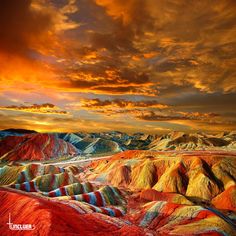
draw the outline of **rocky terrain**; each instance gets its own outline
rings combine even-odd
[[[176,132],[159,136],[137,133],[131,136],[120,132],[97,133],[47,133],[26,132],[22,130],[10,130],[1,132],[5,134],[0,142],[0,158],[1,162],[0,173],[0,235],[13,235],[7,224],[10,213],[11,221],[15,224],[30,224],[34,226],[34,231],[15,231],[14,235],[124,235],[144,235],[148,236],[167,235],[235,235],[236,229],[236,151],[234,151],[235,133],[222,133],[217,135],[201,134],[187,134]],[[79,162],[73,161],[73,157],[77,157],[85,154],[85,159]],[[133,146],[141,150],[129,150]],[[117,153],[111,156],[103,157],[108,154]],[[93,158],[97,155],[104,155],[99,158]],[[69,164],[64,158],[71,160]],[[51,161],[47,165],[45,161]]]
[[[121,152],[109,158],[92,162],[84,166],[73,166],[59,167],[52,165],[33,164],[21,165],[6,165],[0,168],[0,195],[1,199],[0,212],[0,235],[12,235],[6,224],[10,212],[12,221],[22,224],[26,222],[35,226],[35,235],[126,235],[176,235],[234,235],[236,228],[236,178],[236,153],[223,151],[162,152],[158,151],[135,151]],[[27,231],[24,235],[33,235]],[[23,235],[17,230],[16,235]]]
[[[136,133],[132,135],[116,131],[99,133],[42,133],[38,133],[34,131],[24,130],[17,130],[11,129],[9,130],[0,131],[1,142],[0,143],[0,160],[4,161],[29,160],[47,160],[52,158],[55,159],[64,156],[81,156],[85,157],[94,156],[107,156],[127,150],[154,150],[158,151],[205,150],[236,150],[236,132],[228,132],[216,134],[212,134],[198,133],[188,134],[181,132],[173,132],[163,135],[151,135],[140,133]],[[22,156],[22,152],[27,153],[28,154]],[[43,149],[42,154],[38,154]]]
[[[56,159],[60,157],[77,155],[78,151],[73,145],[63,140],[56,137],[56,135],[35,133],[36,134],[27,134],[19,136],[8,136],[0,141],[0,162],[21,161],[42,161],[52,159]]]
[[[128,188],[134,191],[140,191],[148,189],[156,190],[149,193],[161,192],[164,193],[175,193],[186,197],[190,200],[197,203],[217,204],[225,195],[225,199],[229,206],[226,210],[233,210],[230,206],[235,206],[235,199],[231,198],[233,197],[236,185],[236,152],[218,152],[196,151],[184,153],[177,153],[179,152],[170,153],[150,151],[127,151],[122,153],[114,155],[111,159],[93,162],[90,166],[92,171],[86,175],[88,179],[94,181],[98,180],[105,183],[110,183],[114,186]]]

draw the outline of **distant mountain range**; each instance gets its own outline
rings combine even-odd
[[[23,158],[25,160],[46,160],[63,156],[76,156],[80,155],[85,156],[95,156],[109,155],[127,150],[154,150],[158,151],[185,150],[236,150],[236,132],[224,132],[213,135],[214,134],[198,133],[188,134],[181,132],[172,132],[168,134],[160,135],[152,135],[140,133],[136,133],[132,135],[117,131],[94,133],[86,133],[82,132],[74,133],[38,133],[32,130],[16,129],[0,130],[0,160],[19,160]],[[40,152],[39,157],[35,154]],[[19,155],[21,152],[24,158]],[[26,152],[29,157],[25,157]],[[40,147],[42,150],[38,150]]]
[[[203,133],[199,133],[187,134],[183,132],[172,132],[168,134],[160,135],[152,135],[141,133],[137,133],[130,135],[117,131],[111,131],[113,132],[91,133],[56,133],[57,137],[61,138],[75,146],[81,153],[93,155],[93,154],[114,153],[127,150],[156,150],[160,151],[171,150],[189,150],[232,149],[236,149],[236,132],[227,132],[215,134],[215,135]]]

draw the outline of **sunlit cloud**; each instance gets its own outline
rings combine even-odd
[[[55,105],[48,103],[44,103],[46,104],[39,104],[41,105],[36,104],[30,105],[22,105],[18,106],[14,105],[8,106],[0,106],[0,110],[18,111],[25,112],[35,113],[44,114],[53,114],[62,115],[66,115],[69,113],[66,111],[61,110],[56,106]]]
[[[171,111],[167,112],[166,114],[158,112],[152,111],[137,111],[137,109],[134,113],[136,117],[142,120],[155,121],[164,121],[183,120],[199,120],[208,121],[212,120],[217,117],[219,117],[219,115],[214,113],[207,113],[191,112]]]
[[[5,120],[7,116],[13,120],[7,126],[35,127],[42,130],[76,130],[80,127],[91,130],[112,130],[112,119],[118,123],[113,129],[135,131],[141,129],[146,132],[155,130],[162,132],[178,129],[189,130],[223,130],[235,129],[235,115],[231,113],[236,109],[234,101],[236,90],[236,22],[236,5],[234,0],[210,1],[194,1],[190,3],[186,0],[125,0],[90,0],[86,1],[72,0],[59,1],[53,0],[32,0],[26,1],[2,0],[0,11],[0,82],[1,110],[6,115],[0,119]],[[46,104],[58,104],[53,107],[40,107]],[[31,120],[21,114],[34,116]],[[1,121],[1,127],[5,128],[6,124]],[[59,120],[57,116],[64,118]]]
[[[123,108],[127,109],[142,108],[153,108],[164,109],[168,107],[167,105],[158,103],[158,102],[154,100],[146,101],[143,100],[139,101],[133,101],[121,99],[108,100],[92,99],[82,99],[78,105],[81,108],[90,109],[88,110],[99,109],[108,109]],[[71,104],[72,106],[74,105],[72,104]]]

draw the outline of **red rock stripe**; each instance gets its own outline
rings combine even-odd
[[[102,212],[103,213],[107,215],[109,215],[109,211],[107,209],[101,208]]]
[[[94,194],[96,198],[97,206],[103,206],[103,200],[100,192],[99,191],[95,191]]]
[[[68,173],[65,172],[64,175],[64,179],[62,185],[62,186],[67,185],[68,185],[69,180],[68,182],[69,178],[69,177]]]
[[[67,195],[65,187],[62,187],[60,188],[61,194],[63,196]]]
[[[30,186],[30,191],[32,192],[36,192],[37,190],[35,188],[34,182],[32,181],[29,182]]]
[[[113,211],[115,212],[115,216],[118,217],[123,215],[121,211],[118,209],[114,208]]]
[[[56,197],[56,193],[53,191],[49,192],[49,195],[47,196],[52,197]]]
[[[25,191],[26,191],[26,187],[25,184],[21,184],[20,186],[20,190]]]
[[[82,197],[83,195],[83,200],[88,203],[90,202],[90,196],[87,194],[83,194]]]

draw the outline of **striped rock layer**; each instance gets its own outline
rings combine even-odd
[[[216,235],[234,235],[236,229],[235,224],[235,155],[231,153],[178,153],[166,154],[157,152],[141,151],[129,151],[116,155],[105,161],[95,161],[85,168],[61,168],[51,165],[30,164],[23,166],[5,166],[0,168],[0,197],[1,201],[0,208],[0,235],[12,235],[6,223],[10,212],[13,223],[28,223],[35,225],[35,235],[136,235]],[[33,235],[27,231],[24,235]],[[14,233],[20,236],[20,231]]]
[[[63,140],[58,138],[54,135],[50,134],[44,134],[36,133],[32,134],[29,134],[21,136],[9,136],[0,141],[0,162],[21,161],[40,161],[76,155],[78,151],[73,145]]]

